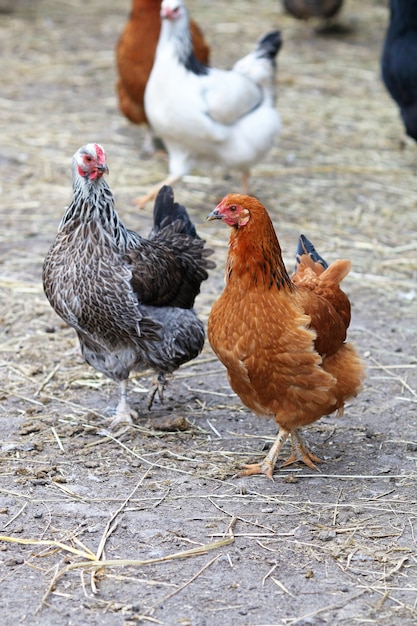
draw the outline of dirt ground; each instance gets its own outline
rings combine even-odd
[[[324,460],[319,474],[299,465],[276,470],[273,483],[264,477],[234,478],[242,463],[260,458],[276,433],[272,420],[255,418],[229,389],[224,370],[207,345],[199,358],[177,372],[169,386],[164,404],[145,409],[152,373],[134,376],[129,395],[140,415],[134,428],[120,435],[107,431],[109,410],[118,402],[118,388],[82,362],[74,332],[60,322],[44,297],[40,279],[42,262],[71,194],[70,157],[82,144],[96,140],[105,146],[111,171],[108,179],[124,222],[144,235],[150,230],[152,206],[139,212],[131,201],[166,174],[165,158],[140,159],[143,129],[133,126],[119,114],[115,92],[114,48],[129,10],[130,0],[20,0],[14,13],[0,15],[1,88],[0,205],[1,388],[0,393],[0,623],[65,626],[128,626],[140,623],[172,625],[305,626],[371,624],[390,626],[417,624],[417,411],[417,244],[416,145],[404,135],[398,112],[379,80],[379,57],[388,15],[386,1],[346,0],[336,31],[320,32],[283,14],[279,0],[189,1],[189,7],[211,43],[213,63],[224,68],[250,49],[260,34],[279,26],[284,42],[278,64],[278,106],[284,123],[281,136],[268,156],[253,170],[252,191],[269,209],[290,268],[298,234],[304,232],[328,261],[348,256],[354,267],[344,284],[354,306],[350,335],[369,367],[363,393],[347,407],[344,418],[325,417],[304,433],[313,451]],[[176,198],[188,207],[199,231],[215,251],[216,264],[196,303],[203,320],[222,288],[228,229],[204,219],[223,195],[238,188],[239,178],[212,171],[197,171],[175,187]]]

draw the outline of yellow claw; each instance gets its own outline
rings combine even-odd
[[[273,476],[274,464],[268,462],[265,460],[260,463],[250,464],[245,464],[243,469],[239,472],[238,476],[240,477],[258,474],[264,474],[271,480],[273,480]]]
[[[283,468],[295,462],[302,462],[306,465],[313,470],[320,471],[314,463],[320,463],[323,461],[321,459],[308,450],[303,442],[299,433],[297,429],[294,429],[291,433],[292,452],[289,458],[283,463]]]

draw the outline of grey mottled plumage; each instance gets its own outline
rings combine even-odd
[[[153,229],[147,239],[124,227],[115,209],[113,195],[103,175],[108,172],[104,150],[100,145],[92,143],[80,148],[73,157],[73,198],[62,220],[56,237],[44,261],[43,272],[44,291],[53,308],[65,322],[76,330],[84,359],[96,369],[121,384],[121,398],[113,423],[132,420],[126,397],[127,381],[130,371],[151,368],[156,371],[162,389],[166,376],[182,364],[196,357],[203,347],[205,336],[204,327],[192,307],[202,281],[208,277],[207,270],[215,264],[206,258],[213,252],[204,247],[184,207],[174,202],[172,188],[164,186],[155,200]]]

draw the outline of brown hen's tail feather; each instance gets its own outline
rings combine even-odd
[[[313,245],[304,235],[300,235],[296,252],[296,262],[292,278],[295,283],[299,284],[305,275],[308,268],[313,271],[315,275],[320,277],[320,282],[324,282],[331,284],[339,285],[348,274],[351,268],[351,262],[348,260],[336,260],[330,266],[319,254]],[[307,272],[308,277],[312,278],[313,274]]]
[[[356,397],[361,390],[363,381],[365,377],[365,366],[351,341],[343,344],[336,353],[324,359],[322,367],[327,372],[334,376],[337,380],[337,385],[335,392],[337,402],[332,410],[338,410],[338,415],[342,415],[343,411],[344,403],[351,398]]]
[[[346,259],[340,259],[335,261],[322,273],[320,277],[320,281],[324,282],[324,281],[338,285],[347,276],[350,271],[352,265],[350,261]]]

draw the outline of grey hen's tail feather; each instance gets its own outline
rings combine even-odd
[[[274,60],[280,49],[282,45],[282,39],[280,31],[271,31],[262,37],[258,42],[256,51],[259,58],[266,58],[271,60]]]
[[[178,232],[200,239],[193,224],[190,219],[185,207],[174,201],[174,195],[172,187],[164,185],[159,191],[156,197],[154,206],[153,217],[154,224],[153,225],[152,233],[155,234],[167,226],[177,221],[181,221],[182,227]]]
[[[328,263],[320,256],[311,242],[302,234],[301,234],[299,238],[297,247],[296,252],[296,264],[294,269],[294,273],[296,271],[297,267],[300,263],[300,257],[303,255],[308,255],[313,261],[322,265],[325,270],[328,267]]]
[[[175,288],[171,289],[169,299],[164,301],[165,305],[187,309],[193,307],[195,298],[199,294],[201,282],[208,278],[208,270],[215,267],[215,263],[208,258],[214,251],[205,247],[205,241],[199,237],[193,224],[185,208],[174,201],[173,189],[169,186],[162,186],[155,200],[154,211],[154,224],[146,243],[150,248],[156,260],[160,259],[161,263],[154,269],[156,284],[150,284],[149,278],[134,287],[144,303],[160,305],[159,290],[163,286],[162,296],[166,296],[166,281],[171,281]],[[149,286],[152,297],[147,297],[142,293],[144,284]],[[166,265],[174,255],[176,261],[167,274]],[[142,247],[146,244],[142,242]]]

